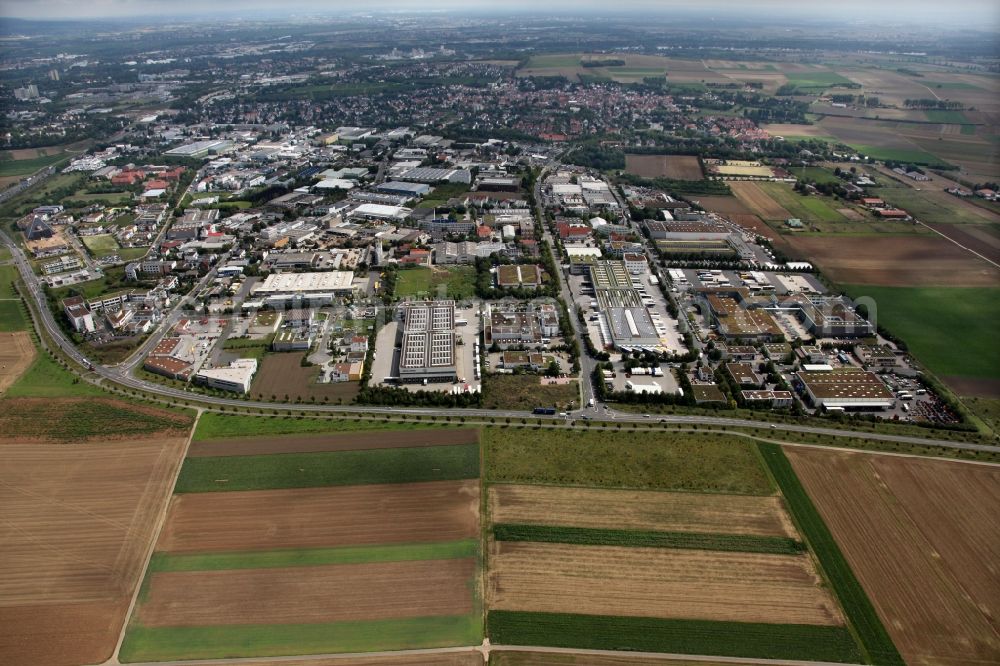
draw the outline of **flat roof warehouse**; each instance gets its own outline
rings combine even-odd
[[[254,288],[254,293],[265,295],[292,293],[336,293],[340,294],[352,291],[353,287],[353,273],[349,271],[331,271],[327,272],[295,274],[291,273],[273,274],[268,276],[263,283]]]

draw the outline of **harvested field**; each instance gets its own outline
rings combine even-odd
[[[476,569],[475,558],[288,568],[234,570],[205,572],[171,572],[154,574],[151,579],[146,600],[138,611],[137,618],[144,627],[314,623],[411,617],[448,616],[470,613],[474,607],[468,584]]]
[[[513,542],[492,542],[486,595],[491,609],[621,616],[823,625],[843,625],[843,618],[835,601],[823,588],[808,556],[772,555],[644,548],[632,548]]]
[[[725,215],[740,214],[750,214],[750,209],[741,201],[733,196],[725,195],[721,196],[707,195],[705,196],[692,197],[698,204],[710,212],[714,212]]]
[[[997,517],[1000,513],[1000,470],[993,467],[948,462],[817,450],[795,449],[786,452],[867,593],[904,659],[911,665],[948,664],[962,665],[1000,662],[1000,635],[994,619],[1000,615],[1000,532],[997,528]]]
[[[4,516],[0,529],[3,555],[0,559],[0,617],[6,638],[0,642],[0,663],[93,664],[105,660],[112,651],[127,608],[128,598],[138,583],[147,548],[153,536],[156,518],[166,504],[169,488],[180,461],[185,438],[66,445],[3,443],[4,464],[0,469],[0,502]]]
[[[479,485],[477,480],[439,482],[176,495],[156,549],[171,552],[210,552],[446,541],[478,536]]]
[[[830,279],[836,282],[890,286],[996,286],[1000,281],[1000,271],[943,238],[926,236],[842,236],[838,237],[797,236],[788,238],[788,245],[800,255],[816,263]]]
[[[193,442],[188,452],[188,457],[206,457],[320,452],[329,451],[363,450],[473,444],[478,441],[478,429],[436,429],[380,432],[365,432],[313,435],[232,438]]]
[[[737,181],[729,183],[736,197],[753,213],[765,220],[779,220],[783,221],[793,217],[789,212],[768,195],[756,183],[744,181]]]
[[[646,178],[656,178],[661,177],[674,180],[686,180],[691,181],[700,180],[704,178],[700,163],[696,156],[673,155],[650,155],[626,154],[626,172]]]
[[[28,332],[24,331],[0,333],[0,393],[4,392],[10,386],[24,373],[34,360],[36,354],[34,345]]]
[[[819,125],[786,124],[764,124],[761,127],[773,136],[823,138],[827,135]]]
[[[679,493],[499,484],[489,487],[489,510],[492,523],[531,524],[616,529],[654,530],[684,532],[796,537],[796,532],[778,497],[753,497],[715,494]]]

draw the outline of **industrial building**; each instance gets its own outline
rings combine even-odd
[[[502,350],[517,345],[531,345],[544,344],[559,334],[559,318],[555,306],[551,304],[531,305],[517,305],[498,303],[485,305],[483,316],[484,343],[489,347],[495,345]]]
[[[590,277],[600,311],[600,330],[604,343],[623,350],[644,349],[653,349],[660,346],[659,335],[638,291],[633,285],[631,277],[623,261],[598,261],[588,266]]]
[[[457,375],[455,345],[455,301],[421,301],[402,304],[401,311],[403,321],[401,348],[399,363],[399,382],[404,383],[425,383],[454,382],[458,379]]]
[[[781,330],[771,315],[766,310],[750,307],[726,292],[711,292],[703,295],[711,321],[717,326],[720,334],[728,339],[738,340],[742,342],[755,341],[761,342],[780,341],[784,339]]]
[[[353,271],[328,271],[311,273],[282,273],[269,275],[262,284],[255,286],[252,291],[253,298],[261,300],[257,302],[247,302],[244,307],[266,305],[272,307],[282,307],[301,300],[314,304],[330,304],[335,297],[350,296],[353,292]]]
[[[853,368],[840,368],[823,371],[801,371],[797,374],[798,379],[813,405],[818,408],[845,410],[877,410],[888,409],[894,405],[895,399],[892,392],[875,373]]]
[[[253,376],[258,367],[257,360],[252,358],[243,358],[233,361],[229,366],[215,368],[203,369],[196,373],[194,377],[195,381],[210,387],[245,394],[249,392]]]
[[[431,187],[426,184],[415,182],[390,181],[378,185],[374,187],[375,191],[388,194],[398,195],[409,198],[423,197],[431,192]]]

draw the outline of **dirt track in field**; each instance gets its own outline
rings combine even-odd
[[[708,533],[797,537],[795,530],[778,497],[756,497],[725,495],[614,490],[500,484],[489,487],[490,516],[493,523],[535,524]]]
[[[218,493],[184,494],[174,496],[157,548],[168,552],[211,552],[447,541],[478,536],[479,485],[476,479],[406,484],[369,485]]]
[[[753,182],[745,181],[734,181],[729,184],[736,197],[755,214],[765,220],[779,220],[783,221],[793,217],[788,211],[781,206],[771,197]]]
[[[36,353],[30,334],[26,331],[0,333],[0,393],[5,391],[24,373],[34,360]]]
[[[943,238],[935,236],[876,236],[838,237],[797,236],[788,238],[788,245],[820,267],[832,281],[844,284],[867,284],[887,286],[996,286],[1000,281],[1000,271]]]
[[[0,467],[0,602],[0,663],[51,664],[57,665],[101,662],[111,654],[126,611],[129,596],[137,585],[156,518],[170,494],[170,484],[180,462],[184,441],[183,437],[132,442],[107,442],[91,444],[3,444],[3,463]]]
[[[702,180],[704,176],[698,158],[694,156],[674,155],[656,155],[626,154],[626,171],[644,178],[651,178],[664,177],[669,179],[691,181]]]
[[[1000,663],[1000,522],[1000,469],[950,462],[789,448],[787,454],[907,663],[916,666]]]
[[[822,587],[809,557],[681,550],[530,543],[492,542],[486,595],[491,609],[733,621],[835,625],[844,623],[838,606]]]
[[[152,578],[147,599],[138,613],[138,620],[145,626],[214,626],[218,625],[311,623],[427,616],[462,615],[473,611],[473,601],[468,584],[476,569],[476,558],[283,568],[157,573]]]
[[[478,442],[478,431],[474,429],[433,429],[431,430],[358,432],[302,436],[252,437],[213,440],[193,442],[188,453],[188,457],[197,457],[299,453],[417,447],[470,444]]]

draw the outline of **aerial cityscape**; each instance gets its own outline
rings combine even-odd
[[[1000,663],[1000,258],[1000,6],[985,1],[860,3],[564,2],[190,2],[7,0],[0,9],[0,664],[19,666],[215,665],[274,666],[798,666],[839,664],[981,666]]]

